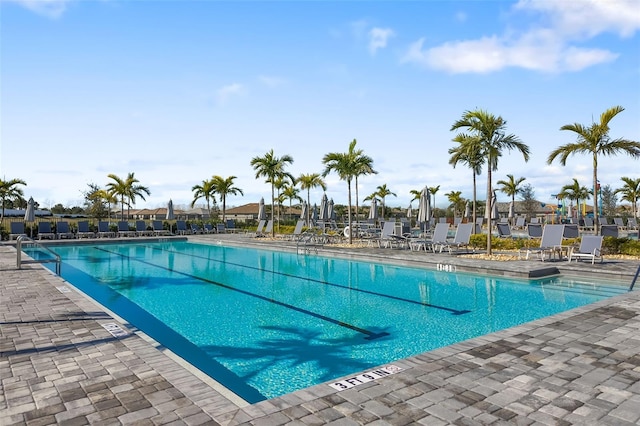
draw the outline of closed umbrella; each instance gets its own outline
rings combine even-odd
[[[317,204],[314,203],[314,204],[311,211],[311,221],[314,227],[318,220],[318,209]]]
[[[430,199],[426,185],[421,193],[419,203],[419,207],[417,220],[423,225],[425,231],[431,218],[431,212]]]
[[[173,220],[175,219],[174,208],[172,200],[170,199],[168,203],[167,211],[166,216],[166,220]]]
[[[567,211],[567,216],[568,218],[572,218],[573,216],[573,208],[572,204],[569,204]]]
[[[309,209],[307,204],[306,201],[303,201],[301,211],[301,217],[305,222],[306,227],[311,225],[308,222],[310,221],[309,214]]]
[[[406,217],[410,219],[413,217],[412,207],[411,202],[407,210],[407,214]]]
[[[515,210],[514,203],[512,200],[509,205],[509,208],[508,217],[512,223],[513,225],[513,219],[515,216]]]
[[[491,201],[492,213],[492,219],[496,220],[496,222],[499,218],[498,205],[497,200],[496,191],[493,191],[492,202]]]
[[[264,198],[261,198],[259,203],[258,214],[258,220],[265,220],[267,219],[265,207],[264,202]]]
[[[464,217],[467,218],[467,219],[471,217],[471,212],[469,200],[468,202],[467,200],[465,204]]]
[[[336,220],[336,213],[334,207],[334,203],[333,199],[330,199],[327,206],[327,213],[328,219],[332,221]]]
[[[378,217],[377,199],[374,197],[371,202],[371,205],[368,218],[370,220],[377,221]]]
[[[328,211],[328,200],[326,194],[324,194],[320,204],[319,219],[321,221],[325,221],[329,220]]]
[[[35,203],[32,197],[30,197],[27,204],[27,208],[25,212],[24,222],[33,223],[35,220]],[[30,236],[33,237],[33,226],[31,226],[30,229]]]

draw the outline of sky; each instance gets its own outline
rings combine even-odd
[[[434,199],[437,207],[447,207],[446,192],[461,191],[464,198],[472,198],[472,172],[465,165],[450,166],[448,150],[453,147],[451,126],[467,110],[483,109],[507,120],[506,130],[531,147],[528,163],[519,152],[503,152],[493,182],[512,174],[533,187],[537,200],[547,202],[575,177],[583,186],[592,187],[592,159],[585,155],[570,156],[565,166],[545,162],[553,148],[576,141],[574,133],[558,130],[567,123],[590,124],[609,108],[619,105],[626,109],[611,121],[610,137],[640,141],[640,9],[638,0],[398,1],[240,1],[0,0],[0,178],[26,180],[25,198],[33,197],[42,207],[80,205],[89,183],[106,186],[110,172],[124,178],[131,172],[152,194],[136,203],[136,208],[163,208],[171,198],[177,206],[189,206],[194,198],[191,188],[214,175],[235,177],[245,196],[229,196],[228,207],[270,199],[270,185],[256,175],[249,161],[273,149],[276,156],[290,155],[294,161],[286,170],[293,175],[323,172],[322,156],[331,152],[346,152],[352,139],[372,159],[377,174],[360,178],[360,202],[384,183],[397,197],[387,196],[386,205],[408,207],[412,189],[441,186]],[[620,176],[640,178],[640,160],[621,155],[599,158],[598,171],[600,184],[621,188]],[[347,203],[347,184],[332,173],[326,176],[327,196],[339,204]],[[478,200],[486,199],[486,167],[477,182]],[[322,190],[311,190],[311,203],[320,201]],[[499,202],[510,198],[498,192]]]

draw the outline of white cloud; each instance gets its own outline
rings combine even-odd
[[[221,88],[217,92],[217,99],[219,105],[225,104],[231,97],[236,96],[240,96],[246,94],[247,90],[246,90],[245,86],[239,83],[232,83],[234,84],[227,85]]]
[[[66,9],[67,5],[72,0],[8,0],[18,4],[40,15],[55,19],[60,17]]]
[[[577,71],[599,64],[614,61],[619,55],[609,50],[571,45],[573,41],[588,39],[604,32],[612,32],[624,37],[633,35],[640,27],[640,10],[637,6],[637,0],[575,1],[521,0],[515,7],[515,11],[535,11],[551,24],[533,26],[521,33],[505,31],[503,35],[486,36],[473,40],[452,41],[429,48],[423,47],[426,39],[422,38],[410,45],[402,60],[406,63],[415,63],[426,68],[437,69],[453,73],[486,73],[500,70],[509,67],[515,67],[545,72],[554,72]]]
[[[379,49],[386,47],[388,39],[394,36],[395,34],[393,30],[389,28],[380,28],[374,27],[368,32],[369,40],[369,50],[372,55],[375,55],[376,51]]]
[[[283,85],[285,82],[285,80],[277,77],[261,75],[258,78],[262,83],[271,88],[277,87]]]

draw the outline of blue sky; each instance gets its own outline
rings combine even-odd
[[[540,201],[547,201],[575,176],[583,186],[591,187],[592,160],[586,156],[570,156],[566,166],[545,164],[552,149],[575,140],[572,133],[558,131],[562,125],[576,122],[588,124],[609,107],[621,105],[626,109],[611,121],[611,136],[640,141],[640,11],[637,0],[567,1],[400,1],[396,2],[238,1],[1,0],[0,5],[0,177],[25,179],[25,197],[33,196],[42,206],[80,204],[88,183],[107,184],[109,172],[124,177],[131,172],[152,191],[146,202],[139,200],[136,207],[161,207],[170,199],[187,206],[193,198],[191,187],[214,175],[233,176],[246,195],[228,199],[231,206],[270,198],[270,186],[256,177],[249,161],[273,148],[277,156],[289,154],[295,161],[287,170],[294,175],[323,171],[322,158],[328,152],[345,152],[351,139],[372,158],[378,174],[360,179],[361,199],[385,183],[398,197],[387,197],[387,205],[408,207],[411,189],[440,185],[435,204],[444,208],[447,191],[461,191],[471,199],[472,174],[465,166],[448,166],[452,124],[467,110],[481,108],[507,119],[507,131],[520,137],[532,150],[528,164],[520,154],[504,153],[493,182],[509,174],[526,178]],[[640,177],[640,162],[624,155],[599,160],[600,183],[620,187],[620,176]],[[332,174],[327,177],[327,195],[338,203],[346,203],[346,184]],[[479,200],[486,194],[486,174],[478,178]],[[320,200],[321,191],[312,191],[312,203]]]

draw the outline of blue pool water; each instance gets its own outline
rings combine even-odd
[[[594,302],[625,291],[623,286],[604,286],[586,281],[558,277],[542,280],[518,280],[386,265],[280,252],[184,242],[141,243],[58,246],[52,248],[63,258],[62,277],[248,401],[256,402],[396,360]]]

